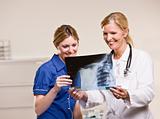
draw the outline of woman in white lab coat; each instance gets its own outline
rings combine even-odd
[[[149,109],[149,104],[153,99],[154,95],[153,86],[153,66],[152,61],[149,55],[144,51],[133,48],[133,42],[129,35],[128,22],[126,16],[122,13],[118,12],[114,12],[105,17],[101,22],[101,26],[103,30],[103,36],[105,41],[111,50],[111,57],[115,80],[116,80],[116,86],[109,89],[111,90],[106,90],[84,91],[86,92],[73,89],[70,90],[70,94],[76,99],[80,100],[80,102],[84,108],[92,106],[95,103],[103,103],[104,99],[107,103],[107,109],[106,119],[154,119]]]

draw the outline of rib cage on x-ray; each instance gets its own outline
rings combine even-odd
[[[115,81],[113,77],[112,68],[112,63],[110,55],[106,55],[98,65],[97,68],[97,74],[96,72],[97,78],[97,86],[100,87],[105,87],[106,89],[110,87],[115,85]]]
[[[89,90],[100,89],[104,90],[102,89],[107,89],[111,87],[115,86],[115,80],[113,75],[112,66],[112,62],[109,56],[110,55],[105,55],[104,57],[100,59],[93,63],[86,65],[79,70],[81,78],[81,89],[84,90]]]

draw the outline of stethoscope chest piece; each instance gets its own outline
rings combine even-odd
[[[130,71],[129,69],[125,69],[124,72],[124,77],[127,77]]]

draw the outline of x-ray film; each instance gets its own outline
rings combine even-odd
[[[100,89],[104,90],[105,89],[109,89],[110,87],[114,87],[116,83],[113,74],[112,67],[112,63],[110,55],[106,54],[97,54],[93,55],[89,55],[72,57],[67,57],[65,60],[67,68],[67,71],[73,81],[72,86],[76,88],[75,82],[78,82],[75,80],[80,80],[80,87],[76,87],[78,88],[80,88],[82,90],[95,90]],[[79,77],[81,78],[78,78]]]

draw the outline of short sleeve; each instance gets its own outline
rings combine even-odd
[[[36,95],[43,95],[47,94],[50,88],[48,87],[50,87],[51,73],[48,73],[50,72],[46,69],[42,67],[38,69],[36,73],[35,79],[34,79],[33,94]]]

